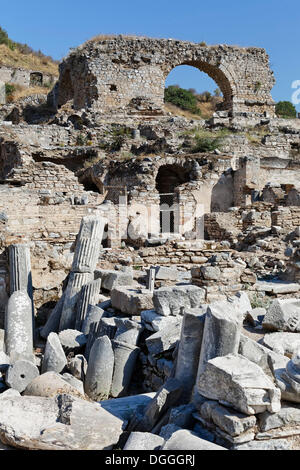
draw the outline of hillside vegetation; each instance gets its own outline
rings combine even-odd
[[[220,90],[216,89],[213,96],[210,92],[206,91],[202,93],[197,93],[196,90],[192,89],[187,90],[182,88],[177,85],[172,85],[165,88],[165,110],[175,115],[183,116],[189,119],[207,119],[211,117],[217,108],[218,104],[222,102],[222,98]]]
[[[3,65],[15,67],[20,67],[26,69],[38,71],[58,76],[58,63],[49,56],[44,55],[41,51],[35,51],[26,44],[23,44],[15,42],[9,38],[7,32],[0,27],[0,65]]]

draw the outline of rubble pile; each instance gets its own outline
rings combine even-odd
[[[144,284],[138,283],[130,269],[123,271],[100,269],[98,263],[105,219],[96,214],[83,217],[77,238],[71,271],[62,294],[44,326],[36,328],[31,278],[30,251],[26,245],[17,244],[9,246],[10,292],[5,315],[5,327],[2,331],[0,414],[0,438],[3,448],[44,449],[55,450],[61,449],[188,450],[300,449],[300,301],[296,299],[274,299],[268,309],[253,308],[245,289],[221,299],[207,303],[204,288],[187,282],[181,283],[176,269],[157,266],[149,271]],[[170,281],[170,286],[155,287],[156,277]]]

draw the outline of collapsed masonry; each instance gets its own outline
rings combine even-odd
[[[205,302],[205,289],[186,282],[178,282],[178,270],[158,266],[145,276],[144,284],[136,282],[130,269],[119,271],[97,269],[98,255],[106,220],[96,215],[82,218],[77,239],[71,272],[60,299],[43,327],[34,327],[30,258],[27,245],[11,245],[9,250],[11,279],[0,364],[2,375],[0,400],[5,406],[0,407],[0,438],[3,448],[93,450],[120,448],[127,450],[253,450],[257,449],[282,450],[300,448],[300,383],[299,379],[300,323],[300,301],[296,299],[274,300],[268,310],[252,308],[247,293],[240,291],[223,301]],[[169,281],[169,287],[154,288],[153,284],[160,280]],[[256,341],[259,332],[262,340]]]

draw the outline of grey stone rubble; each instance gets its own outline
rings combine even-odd
[[[298,347],[298,332],[267,333],[262,341],[258,342],[244,334],[243,323],[249,326],[249,315],[253,315],[252,329],[257,327],[257,320],[246,292],[238,292],[221,301],[205,302],[202,288],[188,284],[179,285],[173,280],[174,286],[140,290],[137,285],[112,287],[111,297],[102,302],[101,289],[108,291],[94,266],[82,258],[83,252],[81,247],[75,265],[84,272],[71,271],[69,283],[62,298],[67,299],[68,316],[55,315],[55,329],[59,331],[59,322],[63,318],[72,319],[73,328],[63,329],[57,334],[47,326],[39,330],[44,344],[43,352],[33,355],[33,343],[16,357],[12,347],[8,351],[7,328],[19,328],[26,320],[27,330],[22,345],[26,345],[32,329],[30,299],[25,292],[15,292],[9,299],[7,312],[11,314],[5,326],[4,343],[8,357],[3,353],[1,369],[5,377],[0,397],[19,413],[19,422],[14,413],[3,412],[3,422],[0,418],[0,438],[3,444],[19,448],[40,449],[106,449],[121,445],[124,450],[140,449],[157,450],[203,450],[297,448],[297,440],[300,435],[299,412],[297,404],[300,400],[300,355]],[[15,295],[26,296],[28,307],[25,314],[13,316]],[[24,421],[41,407],[46,407],[37,423],[31,427]],[[57,310],[63,312],[64,301],[59,300]],[[77,275],[84,281],[72,284]],[[132,301],[132,289],[139,299]],[[145,392],[136,395],[137,387]],[[107,279],[116,279],[110,272]],[[54,413],[60,418],[53,422]],[[123,301],[126,309],[120,308]],[[87,224],[89,230],[91,218]]]

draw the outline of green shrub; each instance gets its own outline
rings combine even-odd
[[[296,109],[294,105],[291,102],[287,101],[281,101],[276,104],[276,106],[275,111],[277,116],[284,118],[296,118]]]
[[[221,138],[196,136],[195,139],[195,143],[194,147],[191,148],[192,153],[205,152],[211,152],[218,148],[220,148],[221,144]]]
[[[197,106],[197,99],[193,92],[179,87],[180,86],[170,85],[165,90],[165,94],[164,99],[165,101],[177,106],[182,109],[190,112],[194,114],[201,115],[201,111]]]

